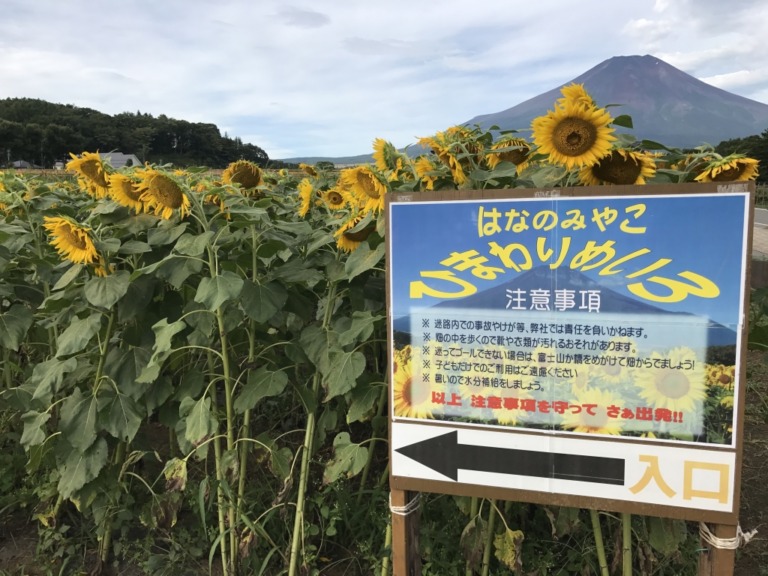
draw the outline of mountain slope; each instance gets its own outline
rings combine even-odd
[[[715,145],[725,140],[760,134],[768,127],[768,105],[733,94],[705,83],[653,56],[619,56],[608,59],[565,84],[582,83],[599,105],[616,104],[621,106],[609,108],[612,115],[627,114],[632,117],[635,129],[627,131],[642,139],[654,140],[670,146],[692,147],[707,143]],[[561,96],[560,86],[500,112],[476,116],[463,124],[477,124],[484,128],[496,125],[503,129],[528,129],[533,118],[544,114],[553,107],[555,100]]]

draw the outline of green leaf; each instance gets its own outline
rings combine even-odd
[[[349,407],[346,413],[346,420],[348,424],[359,421],[367,421],[375,414],[376,406],[383,384],[382,382],[369,382],[365,381],[357,384],[352,390]]]
[[[147,387],[144,383],[137,382],[137,377],[148,363],[152,353],[144,348],[130,346],[125,349],[112,348],[109,353],[105,365],[105,374],[114,381],[120,391],[137,400],[142,396]]]
[[[197,274],[202,269],[203,263],[199,260],[177,256],[163,261],[161,265],[157,267],[156,272],[157,277],[167,280],[175,289],[181,289],[188,278],[194,274]]]
[[[0,346],[12,350],[17,350],[21,344],[34,319],[33,313],[22,304],[13,304],[9,310],[4,313],[0,314]]]
[[[52,395],[58,392],[66,374],[75,370],[77,366],[77,360],[73,358],[62,360],[54,358],[36,364],[29,379],[29,383],[35,386],[35,390],[32,398],[41,402],[46,405],[50,404]]]
[[[182,374],[181,380],[176,391],[174,393],[173,398],[178,401],[180,401],[187,397],[197,397],[202,393],[205,382],[204,373],[195,368],[190,368]]]
[[[354,311],[350,320],[344,317],[345,325],[343,330],[340,325],[336,328],[339,333],[339,345],[344,346],[367,340],[371,337],[375,324],[385,318],[384,316],[374,316],[368,311]]]
[[[185,488],[187,480],[187,463],[185,459],[173,458],[167,462],[163,471],[166,482],[166,491],[183,491]]]
[[[120,270],[104,277],[99,277],[95,276],[85,283],[83,289],[86,299],[93,305],[109,309],[121,299],[127,292],[130,281],[130,273],[124,270]]]
[[[359,351],[354,351],[350,352],[334,352],[331,357],[331,368],[322,381],[326,390],[326,395],[325,402],[338,395],[342,395],[351,390],[355,387],[357,377],[361,375],[365,368],[366,362],[364,354]]]
[[[210,310],[214,311],[227,301],[237,299],[243,287],[244,280],[233,272],[225,271],[213,278],[202,278],[199,285],[194,301],[205,305]]]
[[[173,336],[184,330],[187,326],[181,319],[169,324],[166,317],[153,325],[152,329],[155,334],[155,342],[153,348],[153,353],[147,365],[142,369],[141,373],[137,379],[138,382],[146,383],[153,382],[159,375],[159,371],[165,360],[172,350],[172,342]]]
[[[331,353],[335,351],[342,352],[338,344],[338,338],[337,333],[325,330],[320,326],[315,323],[306,327],[302,332],[299,338],[299,342],[303,350],[319,371],[324,374],[330,371],[331,365]]]
[[[247,410],[253,409],[259,401],[266,397],[277,396],[283,392],[288,382],[288,378],[284,371],[270,371],[263,367],[261,367],[256,370],[249,371],[247,382],[234,402],[234,408],[237,413],[243,413]]]
[[[57,291],[62,289],[68,285],[77,278],[80,273],[84,267],[82,264],[74,264],[62,275],[52,288],[53,291]]]
[[[70,498],[87,483],[95,479],[107,463],[108,451],[107,444],[104,438],[98,438],[84,453],[77,450],[71,451],[60,470],[60,476],[57,488],[60,496],[65,499]]]
[[[215,431],[215,423],[211,411],[211,401],[210,397],[206,395],[196,401],[190,398],[184,399],[180,406],[180,415],[186,415],[186,426],[184,435],[186,440],[194,445],[198,444]]]
[[[633,127],[633,122],[631,116],[624,114],[625,115],[620,115],[616,117],[612,120],[611,124],[622,127],[632,129]]]
[[[301,384],[294,383],[294,390],[297,394],[301,403],[307,414],[314,413],[317,407],[317,399],[312,390]]]
[[[349,280],[350,280],[362,273],[375,267],[384,256],[387,247],[383,241],[372,251],[368,243],[363,242],[352,253],[346,261],[345,268]]]
[[[281,310],[287,299],[287,295],[285,290],[281,284],[277,282],[272,282],[268,284],[256,284],[249,280],[245,280],[243,285],[240,297],[241,304],[245,312],[250,318],[259,323],[266,323],[277,311]]]
[[[512,530],[506,527],[503,532],[494,536],[494,553],[497,559],[508,568],[516,573],[521,573],[522,569],[522,545],[524,538],[524,533],[520,530]]]
[[[143,275],[134,278],[129,284],[127,289],[126,296],[121,299],[118,306],[118,322],[123,323],[134,318],[143,316],[152,299],[155,288],[161,281],[152,276],[147,275]]]
[[[665,518],[651,517],[646,518],[649,537],[648,542],[655,550],[662,554],[667,555],[677,551],[680,545],[687,537],[686,527],[684,521]]]
[[[94,313],[84,319],[74,318],[69,327],[58,337],[58,348],[56,354],[57,357],[65,356],[79,352],[86,348],[86,347],[99,330],[101,323],[102,313]]]
[[[282,265],[274,268],[273,272],[274,277],[290,283],[304,283],[308,286],[313,286],[323,280],[323,275],[310,263],[302,259],[294,258]]]
[[[176,243],[174,248],[177,253],[189,256],[199,256],[204,253],[214,235],[214,231],[207,231],[197,235],[186,233],[181,236]]]
[[[140,241],[134,240],[129,240],[121,245],[120,250],[119,248],[118,253],[126,255],[132,255],[145,253],[153,251],[151,247],[148,243]]]
[[[98,401],[96,397],[90,394],[84,396],[78,387],[63,401],[61,408],[59,428],[64,438],[76,449],[81,452],[85,451],[96,440],[96,426],[98,415]]]
[[[102,428],[119,440],[129,442],[133,440],[143,419],[144,415],[132,398],[111,386],[104,386],[99,396],[99,422]]]
[[[281,480],[289,477],[291,473],[291,464],[293,457],[291,450],[286,447],[278,449],[273,448],[270,454],[270,460],[269,465],[270,469],[275,476]]]
[[[351,442],[348,432],[340,432],[334,439],[333,445],[334,449],[334,458],[326,464],[323,476],[323,483],[328,484],[334,482],[343,476],[347,478],[353,477],[362,471],[367,461],[368,453],[367,448]]]
[[[152,246],[166,245],[172,243],[183,234],[188,224],[186,222],[173,226],[161,222],[157,228],[150,229],[147,234],[147,242]]]
[[[52,415],[48,411],[44,412],[30,411],[23,414],[21,418],[24,424],[23,432],[20,441],[20,443],[25,450],[29,450],[30,447],[42,444],[47,436],[45,425]]]

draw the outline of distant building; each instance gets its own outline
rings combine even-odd
[[[26,161],[22,160],[18,160],[11,163],[11,167],[17,169],[27,169],[34,168],[36,167],[32,164]]]
[[[113,151],[111,152],[99,154],[102,160],[106,162],[115,169],[134,166],[139,167],[143,165],[135,154],[127,154],[117,151]]]

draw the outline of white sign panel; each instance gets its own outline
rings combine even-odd
[[[392,421],[391,432],[392,445],[391,468],[393,477],[399,477],[552,493],[732,513],[736,456],[733,452],[660,445],[648,443],[605,441],[565,436],[526,434],[488,429],[468,429]]]

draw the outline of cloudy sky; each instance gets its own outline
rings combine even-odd
[[[91,108],[109,114],[138,111],[196,122],[215,123],[222,131],[263,148],[272,159],[311,156],[336,157],[369,153],[373,139],[383,137],[399,147],[479,115],[501,111],[563,84],[610,57],[651,54],[704,81],[744,97],[768,104],[768,2],[753,0],[635,0],[629,3],[604,0],[511,2],[499,0],[383,0],[377,3],[358,0],[101,0],[0,0],[0,98],[27,97]]]

